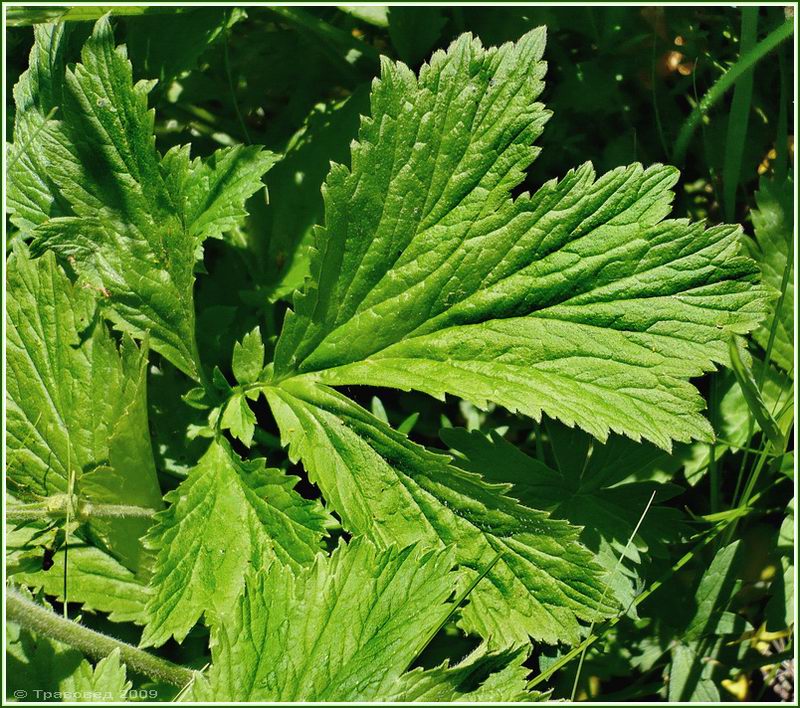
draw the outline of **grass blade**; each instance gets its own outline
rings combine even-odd
[[[689,144],[704,115],[757,63],[775,49],[779,44],[793,35],[794,31],[793,20],[788,20],[774,30],[747,53],[742,55],[738,61],[724,74],[719,78],[703,97],[683,124],[676,140],[673,155],[673,162],[679,165],[683,163]]]
[[[754,70],[752,69],[745,73],[735,87],[729,116],[723,170],[723,209],[726,220],[731,222],[735,220],[736,193],[741,176],[743,152],[747,135],[749,118],[751,110]],[[740,38],[740,55],[745,55],[750,52],[756,41],[759,8],[755,6],[745,6],[742,10],[742,26]]]

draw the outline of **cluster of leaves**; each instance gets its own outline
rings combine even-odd
[[[165,701],[515,701],[613,691],[619,678],[639,677],[621,698],[715,699],[765,666],[765,691],[782,665],[763,646],[770,640],[792,641],[791,433],[793,422],[792,179],[777,169],[761,182],[748,228],[669,217],[679,174],[668,166],[616,165],[599,176],[589,161],[557,178],[576,141],[538,157],[551,113],[542,104],[547,23],[557,64],[572,66],[556,14],[393,7],[335,9],[130,9],[131,17],[82,22],[89,7],[46,11],[14,88],[12,143],[8,149],[7,365],[7,571],[14,599],[7,639],[12,691],[102,692],[110,701],[144,688]],[[603,16],[603,30],[643,19],[619,7]],[[757,556],[761,565],[744,568],[744,550],[777,525]],[[567,81],[552,105],[576,99]]]

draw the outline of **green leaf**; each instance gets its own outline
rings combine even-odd
[[[786,448],[786,439],[779,426],[766,406],[752,371],[752,360],[741,338],[732,338],[729,344],[729,353],[733,371],[746,403],[750,411],[769,441],[775,454],[781,454]]]
[[[357,133],[360,114],[368,112],[368,89],[363,85],[345,100],[316,104],[287,144],[283,158],[266,176],[269,204],[257,199],[253,205],[247,233],[248,263],[251,267],[257,266],[258,282],[265,285],[265,296],[274,299],[287,297],[302,286],[308,274],[313,229],[323,218],[322,185],[329,170],[331,161],[344,162],[349,161],[349,145]]]
[[[695,443],[680,452],[686,456],[685,475],[689,484],[696,485],[707,472],[713,448],[715,460],[719,462],[728,451],[748,446],[753,434],[759,431],[759,426],[751,415],[742,390],[732,370],[725,370],[716,375],[713,380],[716,391],[714,398],[710,405],[710,415],[715,424],[717,439],[713,445]],[[793,399],[793,382],[788,376],[773,366],[769,366],[765,372],[761,395],[768,410],[777,412],[783,410],[785,405]],[[764,364],[754,358],[753,365],[757,376],[759,376]]]
[[[184,72],[193,69],[204,52],[216,42],[239,21],[247,16],[244,11],[236,8],[216,7],[184,7],[182,12],[141,15],[125,18],[126,44],[136,75],[156,78],[161,92],[166,91],[174,79]],[[168,37],[170,41],[164,41],[163,37]]]
[[[760,266],[763,282],[781,292],[787,263],[789,268],[789,276],[786,282],[784,298],[777,313],[772,313],[754,333],[754,338],[765,350],[769,344],[771,326],[775,317],[775,335],[770,359],[790,374],[794,372],[794,295],[793,274],[794,240],[792,227],[794,223],[793,198],[795,188],[792,178],[781,181],[762,178],[755,196],[757,208],[751,212],[755,235],[755,243],[751,242],[750,251]]]
[[[119,349],[104,324],[94,317],[95,301],[90,291],[71,284],[51,253],[31,261],[23,248],[17,248],[8,261],[7,354],[7,481],[20,499],[27,502],[69,490],[69,475],[75,476],[74,492],[88,500],[103,503],[119,503],[156,509],[161,508],[161,494],[152,457],[147,420],[146,383],[147,344],[140,349],[125,335]],[[92,520],[89,527],[107,550],[135,572],[143,561],[140,539],[149,525],[145,519]]]
[[[84,660],[80,652],[56,641],[41,637],[21,628],[13,622],[6,622],[6,656],[8,681],[7,698],[11,696],[13,691],[19,691],[21,696],[35,698],[37,691],[56,691],[61,689],[61,682],[78,670]]]
[[[521,664],[526,658],[525,652],[518,650],[508,650],[490,654],[481,646],[457,665],[451,667],[448,662],[429,670],[415,669],[401,676],[396,691],[380,698],[387,701],[404,702],[528,702],[546,699],[546,694],[527,690],[525,677],[529,670]]]
[[[29,524],[19,529],[6,525],[6,569],[8,577],[16,584],[26,586],[35,592],[40,590],[64,603],[64,580],[66,576],[66,599],[71,603],[81,603],[81,612],[104,612],[113,622],[127,622],[144,623],[144,608],[150,596],[149,588],[132,572],[122,565],[106,552],[75,535],[68,538],[68,548],[61,548],[52,555],[52,565],[47,571],[42,566],[44,547],[37,544],[37,537],[43,529],[41,524]],[[68,561],[68,573],[63,567]]]
[[[126,700],[126,696],[132,685],[127,679],[127,674],[125,665],[121,663],[119,649],[114,649],[111,654],[99,661],[94,668],[86,661],[82,661],[77,670],[62,682],[64,692],[79,696],[82,702],[109,702]]]
[[[118,328],[139,339],[150,333],[153,348],[195,379],[202,375],[194,329],[193,285],[195,264],[205,238],[218,236],[244,219],[244,200],[262,186],[261,177],[276,158],[256,147],[233,147],[218,151],[207,159],[190,161],[188,147],[174,148],[162,159],[155,147],[153,135],[154,116],[146,101],[153,82],[134,82],[124,47],[116,47],[108,17],[99,20],[81,52],[82,62],[66,69],[56,64],[49,81],[55,86],[59,119],[23,147],[37,162],[37,174],[48,175],[39,206],[46,207],[45,201],[62,206],[54,213],[52,206],[38,214],[21,213],[16,200],[11,201],[12,217],[20,227],[31,227],[35,254],[50,248],[69,260],[79,276],[103,295],[103,312]],[[37,33],[36,52],[44,56],[58,52],[63,43],[57,30]],[[36,96],[39,90],[29,70],[19,83]],[[47,101],[37,99],[42,108],[27,112],[40,116]]]
[[[767,631],[780,631],[792,626],[795,620],[794,609],[794,579],[795,575],[793,558],[794,546],[794,499],[789,504],[779,532],[777,545],[778,565],[776,576],[772,582],[770,589],[770,598],[765,609]]]
[[[293,490],[298,478],[288,476],[279,470],[265,468],[264,460],[241,460],[222,438],[214,441],[200,461],[178,488],[164,497],[171,505],[157,517],[157,522],[145,540],[147,546],[158,552],[154,573],[150,583],[152,594],[146,609],[147,625],[142,638],[142,646],[159,646],[173,636],[180,642],[204,613],[207,623],[218,623],[230,613],[234,602],[244,586],[244,576],[249,568],[263,568],[275,559],[296,570],[313,559],[324,533],[325,515],[318,503],[305,500]]]
[[[729,545],[716,554],[710,565],[703,575],[695,593],[695,606],[694,615],[683,636],[684,641],[698,640],[711,633],[716,632],[720,619],[729,606],[731,599],[742,585],[738,573],[742,553],[739,541]]]
[[[206,450],[208,442],[195,433],[208,424],[208,405],[205,388],[192,387],[192,382],[166,361],[162,361],[158,367],[151,366],[149,372],[149,413],[151,437],[157,469],[180,479],[184,478]]]
[[[232,618],[215,629],[208,683],[202,679],[195,682],[193,701],[364,701],[440,694],[472,698],[455,680],[473,673],[489,696],[494,688],[504,701],[524,693],[524,669],[518,665],[504,670],[504,663],[511,663],[516,654],[488,655],[477,671],[468,659],[463,667],[440,667],[431,671],[405,673],[422,648],[455,608],[447,601],[456,589],[457,578],[451,571],[453,553],[391,548],[380,552],[362,538],[345,545],[341,543],[331,557],[319,556],[313,566],[296,574],[277,562],[261,573],[250,573]],[[484,689],[480,684],[475,687],[478,696]]]
[[[455,558],[461,568],[461,582],[464,587],[502,551],[503,556],[471,595],[463,619],[465,627],[495,641],[522,643],[530,636],[545,642],[577,642],[579,635],[578,619],[595,619],[613,612],[614,606],[610,598],[603,604],[600,568],[592,562],[590,553],[578,543],[578,529],[521,505],[505,495],[508,485],[487,484],[478,476],[450,466],[448,456],[431,452],[413,443],[336,391],[296,379],[264,390],[292,459],[302,459],[311,480],[317,484],[350,533],[365,535],[380,547],[421,542],[437,548],[456,543]]]
[[[677,643],[671,650],[671,660],[668,687],[668,698],[669,702],[690,701],[704,703],[717,703],[721,701],[719,690],[713,678],[714,665],[710,662],[704,662],[697,653],[695,645],[689,645],[682,643]]]
[[[337,5],[339,10],[376,27],[384,28],[388,26],[388,22],[387,15],[389,8],[385,6]]]
[[[736,541],[718,552],[701,578],[691,603],[692,614],[687,625],[681,628],[680,639],[672,644],[668,691],[669,701],[720,701],[719,692],[713,676],[716,656],[720,648],[720,641],[713,639],[714,635],[740,633],[742,628],[736,624],[736,616],[727,611],[733,597],[742,585],[738,575],[742,552],[740,542]]]
[[[654,558],[669,558],[669,546],[680,541],[682,534],[687,531],[679,511],[661,504],[681,491],[677,486],[648,481],[650,470],[676,471],[681,462],[654,446],[638,444],[619,436],[611,436],[605,445],[595,444],[591,437],[581,431],[569,429],[554,422],[547,426],[554,457],[553,466],[530,456],[495,432],[488,437],[481,432],[455,428],[440,430],[440,438],[458,453],[454,463],[471,472],[484,472],[488,482],[513,485],[508,494],[527,506],[549,512],[553,518],[563,519],[581,528],[580,541],[595,554],[595,561],[606,570],[604,580],[623,607],[631,607],[647,564]],[[656,496],[630,545],[629,541],[654,492]],[[626,562],[620,565],[618,560],[624,555]]]
[[[51,217],[65,215],[67,208],[58,197],[58,193],[47,168],[47,160],[37,146],[57,135],[57,121],[52,120],[63,101],[63,78],[68,35],[67,25],[38,25],[34,27],[35,42],[31,50],[28,68],[14,88],[14,99],[16,110],[14,122],[13,143],[10,148],[7,169],[7,206],[12,224],[23,230],[42,223]]]
[[[237,391],[231,397],[225,405],[219,427],[223,430],[229,430],[231,434],[242,442],[245,446],[250,447],[255,430],[256,418],[249,406],[244,393]]]
[[[755,263],[741,254],[739,227],[719,226],[708,229],[684,220],[666,220],[678,171],[665,165],[621,167],[597,179],[588,164],[542,186],[533,196],[510,197],[538,152],[531,144],[540,134],[549,113],[535,100],[542,90],[544,33],[541,28],[499,48],[484,49],[472,36],[462,35],[446,52],[436,52],[417,77],[404,66],[383,61],[381,79],[372,86],[371,117],[364,120],[352,153],[352,168],[334,164],[325,185],[325,228],[317,233],[311,280],[286,318],[276,351],[275,382],[298,376],[330,385],[373,385],[419,390],[441,398],[449,392],[482,407],[491,401],[538,419],[544,413],[605,440],[610,430],[669,449],[672,440],[711,439],[712,431],[700,412],[705,403],[688,380],[726,361],[729,334],[755,329],[768,308]]]
[[[234,375],[239,384],[250,384],[256,382],[264,367],[265,349],[259,327],[255,327],[252,331],[245,335],[242,341],[234,344],[232,367]]]

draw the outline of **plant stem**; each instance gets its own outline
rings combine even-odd
[[[76,21],[95,21],[107,13],[117,16],[138,16],[148,14],[177,14],[185,12],[187,8],[165,6],[107,6],[50,7],[46,6],[16,7],[8,8],[7,12],[6,21],[9,26],[23,27],[41,23]]]
[[[692,137],[703,117],[742,76],[782,42],[793,35],[793,24],[791,20],[783,23],[748,52],[741,56],[737,62],[724,74],[716,81],[696,106],[683,125],[676,140],[673,155],[673,162],[679,165],[683,162]]]
[[[180,687],[187,685],[194,678],[194,672],[153,655],[135,647],[61,617],[29,599],[15,588],[11,587],[7,589],[6,607],[8,619],[29,630],[66,644],[95,659],[106,657],[115,649],[119,650],[121,658],[130,669],[156,680]]]
[[[76,519],[85,520],[92,518],[148,518],[153,516],[157,510],[146,507],[131,506],[119,504],[95,504],[81,500],[73,511]],[[66,500],[61,505],[55,506],[51,503],[39,503],[8,507],[5,519],[12,522],[21,522],[49,518],[67,518],[70,514],[70,508]]]

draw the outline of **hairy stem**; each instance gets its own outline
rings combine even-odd
[[[70,515],[79,520],[84,521],[93,518],[148,518],[153,516],[157,510],[151,508],[118,504],[95,504],[80,500],[76,505],[69,504],[69,498],[66,494],[44,502],[8,507],[5,519],[12,522],[21,522],[41,519],[64,518]]]
[[[117,648],[120,652],[121,658],[130,669],[158,681],[164,682],[180,687],[187,685],[194,678],[194,672],[153,655],[135,647],[85,627],[71,620],[63,618],[31,600],[11,586],[7,591],[6,607],[8,620],[12,621],[27,629],[64,643],[95,659],[100,659],[107,656]]]

